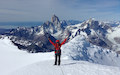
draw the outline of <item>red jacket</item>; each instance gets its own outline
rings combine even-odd
[[[55,52],[56,54],[56,50],[60,50],[61,46],[67,41],[67,37],[63,42],[58,44],[59,43],[56,43],[52,42],[49,38],[50,43],[55,47]],[[58,41],[60,40],[55,40]]]

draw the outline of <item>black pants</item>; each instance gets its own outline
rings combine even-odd
[[[60,65],[61,59],[61,53],[60,55],[56,55],[55,53],[55,64],[56,66],[58,61],[58,65]]]

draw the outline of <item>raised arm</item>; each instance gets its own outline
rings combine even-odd
[[[65,39],[64,40],[61,44],[61,47],[67,40],[67,38]]]
[[[48,38],[48,39],[53,46],[55,46],[55,43],[53,42]]]

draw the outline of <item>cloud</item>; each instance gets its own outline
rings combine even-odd
[[[24,15],[22,14],[26,15],[28,13],[24,11],[15,10],[11,9],[0,9],[0,14],[9,14],[20,15]]]
[[[112,14],[120,14],[117,12],[119,12],[118,10],[120,5],[120,1],[118,0],[1,0],[0,5],[0,15],[2,18],[0,17],[0,21],[40,21],[38,20],[43,21],[50,20],[51,15],[55,14],[59,16],[62,19],[79,19],[77,20],[87,19],[91,16],[97,17],[99,16],[103,16],[103,20],[105,15],[108,16]],[[116,10],[118,11],[114,11],[115,10]],[[114,18],[114,15],[113,16]]]

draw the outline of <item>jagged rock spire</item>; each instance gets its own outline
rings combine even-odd
[[[60,22],[59,18],[54,14],[51,19],[51,21],[52,23],[57,22],[57,23]]]

